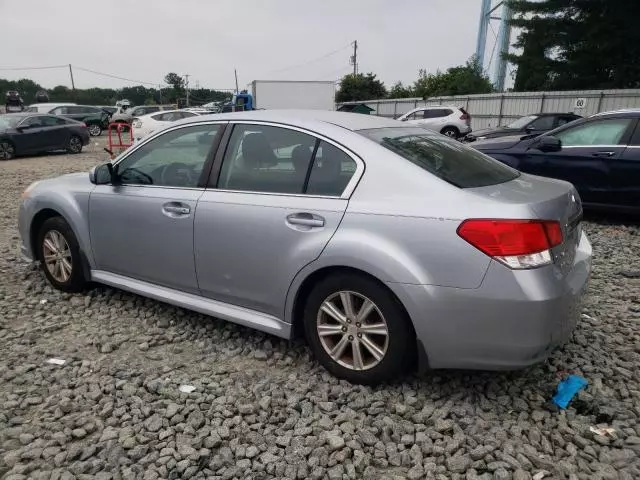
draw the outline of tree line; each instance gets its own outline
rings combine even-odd
[[[415,97],[426,98],[440,96],[459,95],[479,93],[492,93],[494,89],[489,79],[484,73],[481,64],[473,57],[463,65],[450,68],[443,72],[439,70],[434,73],[429,73],[424,69],[419,70],[418,77],[410,86],[397,81],[388,91],[383,82],[372,73],[354,75],[350,74],[342,78],[336,97],[336,101],[340,102],[389,98],[410,98]]]
[[[178,99],[187,97],[184,79],[175,73],[170,73],[165,76],[166,88],[151,88],[141,85],[124,87],[119,89],[106,88],[72,89],[63,85],[56,86],[50,89],[46,89],[31,79],[10,80],[0,79],[0,92],[5,93],[12,90],[18,91],[26,105],[36,102],[36,94],[42,91],[46,92],[50,102],[73,102],[84,105],[115,105],[117,100],[127,99],[135,105],[152,104],[173,104],[178,103]],[[215,102],[229,100],[231,92],[203,88],[189,89],[190,104],[196,106],[211,102]]]
[[[522,30],[514,45],[522,53],[508,55],[507,59],[517,67],[514,90],[521,91],[608,89],[640,88],[640,31],[637,22],[640,17],[640,0],[508,0],[514,12],[512,26]]]

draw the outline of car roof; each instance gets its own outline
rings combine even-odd
[[[21,117],[40,116],[45,116],[49,115],[44,113],[38,112],[9,112],[11,113],[2,114],[4,115],[14,117]]]
[[[536,113],[532,113],[527,115],[524,115],[524,117],[536,115],[534,116],[546,116],[567,115],[571,115],[580,117],[580,115],[573,112],[540,112]]]
[[[603,112],[597,113],[591,116],[594,117],[609,115],[615,115],[632,117],[634,118],[640,116],[640,108],[628,108],[626,109],[621,109]]]
[[[353,131],[380,128],[405,126],[401,122],[387,118],[354,113],[317,110],[256,110],[251,111],[213,114],[196,116],[175,123],[177,124],[192,123],[210,120],[238,120],[281,123],[304,127],[319,123],[332,124]]]
[[[28,105],[28,107],[36,107],[41,106],[45,107],[50,106],[79,106],[75,103],[65,102],[42,102],[40,103],[36,103]]]
[[[162,114],[177,112],[182,112],[185,110],[179,109],[176,109],[172,110],[161,110],[148,113],[147,113],[143,115],[136,116],[136,118],[149,117],[157,115]]]

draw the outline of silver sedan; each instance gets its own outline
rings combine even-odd
[[[44,273],[53,286],[67,292],[81,291],[89,281],[102,283],[267,332],[287,339],[303,335],[319,362],[336,376],[352,381],[372,384],[390,380],[413,367],[495,369],[521,368],[545,359],[553,347],[569,339],[579,313],[580,298],[591,271],[591,246],[581,228],[582,207],[577,193],[570,183],[522,174],[445,136],[396,121],[339,112],[257,111],[194,117],[171,125],[87,174],[73,174],[35,183],[24,192],[19,221],[24,256],[42,263]]]

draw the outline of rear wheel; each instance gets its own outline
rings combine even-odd
[[[77,154],[81,153],[83,145],[82,142],[81,138],[78,136],[75,135],[71,136],[68,143],[67,150],[68,152],[73,154]]]
[[[100,125],[96,124],[92,124],[88,126],[88,131],[91,136],[98,136],[102,133],[102,129]]]
[[[85,280],[82,265],[82,258],[77,240],[71,228],[62,217],[52,217],[44,222],[40,230],[38,238],[38,254],[41,261],[45,275],[50,283],[57,289],[67,292],[76,292],[81,291],[85,284]]]
[[[446,127],[442,129],[440,133],[446,136],[453,138],[457,138],[461,135],[460,134],[459,130],[455,127]]]
[[[0,142],[0,160],[11,160],[15,155],[15,148],[13,144],[7,141],[4,141]]]
[[[306,301],[304,317],[305,331],[311,349],[320,363],[334,375],[354,383],[374,384],[395,379],[406,371],[413,357],[414,335],[407,315],[390,292],[373,279],[353,274],[337,274],[326,278],[314,287]]]

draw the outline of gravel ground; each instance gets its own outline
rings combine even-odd
[[[157,478],[418,479],[640,479],[640,229],[636,218],[612,223],[591,220],[585,226],[595,247],[594,274],[574,340],[542,365],[517,373],[438,372],[377,388],[354,386],[330,376],[312,360],[303,344],[289,345],[279,339],[110,288],[98,287],[81,295],[65,295],[50,288],[39,271],[19,260],[16,220],[21,191],[33,180],[87,169],[107,158],[95,144],[80,156],[54,155],[0,162],[0,452],[0,477],[11,479],[153,479]],[[550,407],[548,401],[559,379],[569,371],[587,377],[590,386],[562,413]],[[597,435],[589,429],[593,426],[613,428],[611,435]],[[64,366],[47,363],[50,358],[64,359]],[[179,390],[186,384],[195,388],[187,394]]]

